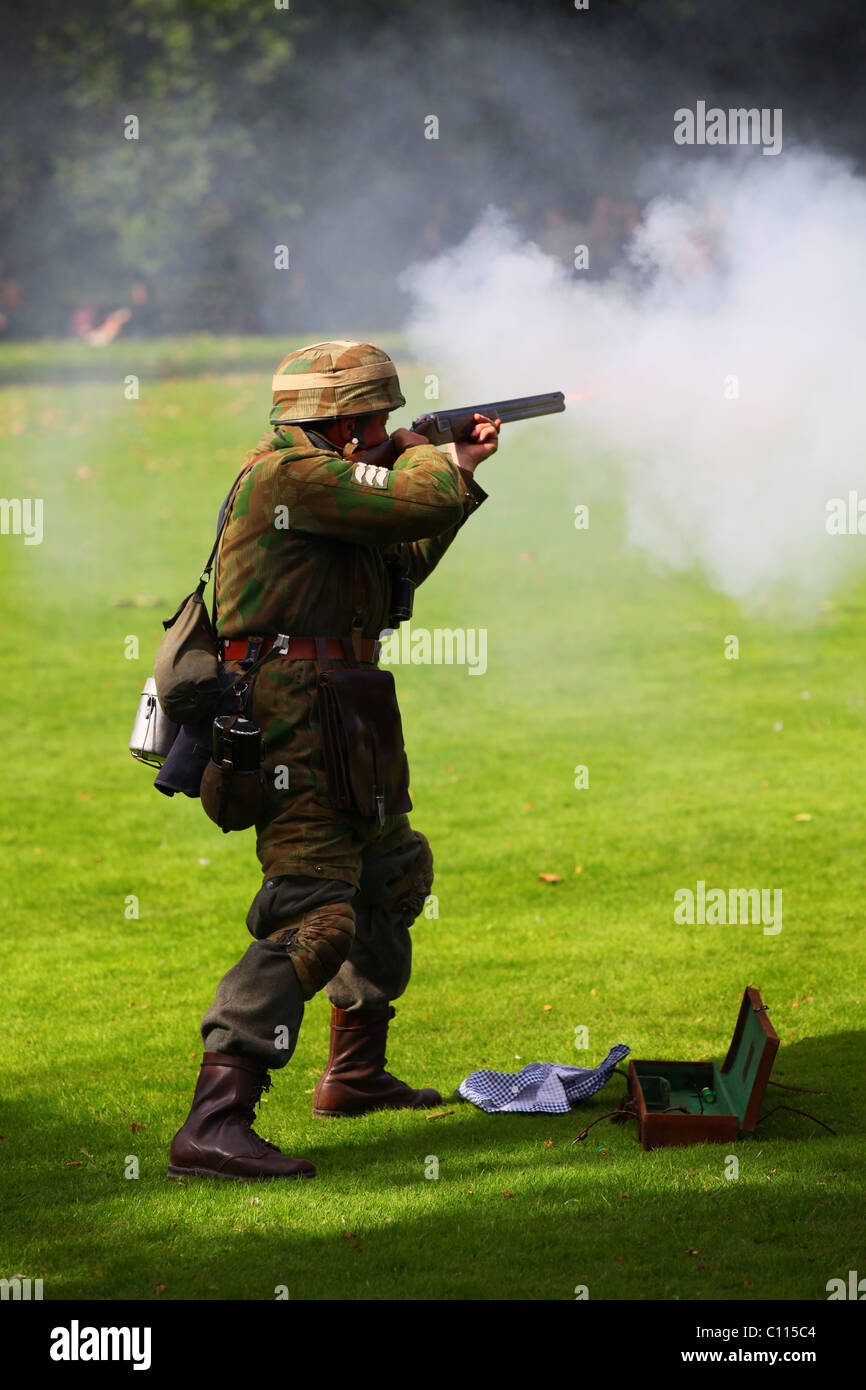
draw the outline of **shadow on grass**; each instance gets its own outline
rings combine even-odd
[[[862,1035],[849,1033],[782,1048],[775,1075],[790,1084],[830,1087],[831,1095],[811,1096],[771,1089],[765,1108],[789,1102],[834,1125],[837,1138],[798,1115],[778,1111],[751,1137],[730,1147],[740,1161],[739,1181],[725,1180],[725,1145],[643,1152],[634,1126],[597,1125],[579,1146],[569,1143],[583,1125],[611,1110],[626,1088],[618,1075],[591,1102],[566,1116],[489,1115],[449,1097],[442,1106],[455,1114],[432,1122],[413,1112],[320,1122],[280,1105],[278,1089],[256,1127],[287,1151],[314,1159],[320,1175],[311,1182],[246,1184],[193,1179],[179,1184],[165,1178],[168,1145],[185,1113],[171,1114],[134,1137],[106,1124],[78,1123],[57,1116],[55,1096],[40,1103],[19,1093],[4,1109],[7,1265],[45,1281],[45,1298],[273,1299],[280,1285],[295,1299],[574,1299],[576,1285],[587,1285],[591,1299],[826,1299],[826,1280],[858,1267],[864,1232],[862,1178],[852,1138],[863,1125],[858,1095],[832,1094],[833,1069],[847,1057],[860,1054]],[[130,1148],[139,1156],[141,1178],[133,1184],[122,1177]],[[88,1150],[88,1167],[66,1168],[63,1157]],[[435,1155],[439,1178],[424,1176]]]

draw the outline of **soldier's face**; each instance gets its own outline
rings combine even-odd
[[[389,412],[383,411],[372,415],[359,422],[353,433],[364,447],[371,447],[383,443],[388,437],[386,428]]]
[[[372,415],[357,419],[353,417],[339,417],[319,430],[325,437],[342,449],[354,438],[358,439],[360,446],[365,449],[384,443],[388,437],[386,426],[390,411],[383,411]]]

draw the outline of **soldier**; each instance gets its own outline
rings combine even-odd
[[[392,613],[391,566],[398,561],[417,585],[430,574],[470,513],[487,498],[472,476],[476,465],[498,448],[498,424],[479,415],[471,442],[454,446],[457,464],[420,434],[400,428],[391,435],[391,468],[352,457],[387,441],[387,413],[406,404],[389,355],[368,344],[337,341],[316,344],[287,355],[274,375],[271,426],[246,461],[249,467],[234,495],[220,547],[215,581],[217,626],[229,671],[240,673],[267,653],[279,634],[291,634],[286,650],[266,661],[254,678],[248,716],[262,729],[269,806],[255,830],[264,880],[246,918],[254,942],[222,980],[201,1025],[205,1052],[189,1117],[172,1143],[169,1176],[197,1174],[250,1179],[315,1176],[311,1162],[286,1156],[254,1132],[255,1107],[273,1069],[283,1068],[294,1051],[306,1001],[324,987],[331,1004],[330,1059],[314,1090],[313,1107],[316,1116],[358,1115],[382,1108],[429,1107],[442,1101],[435,1089],[414,1089],[385,1071],[386,1031],[411,974],[410,926],[420,913],[433,881],[431,846],[402,813],[371,816],[333,808],[328,793],[317,690],[320,662],[346,663],[346,638],[361,669],[376,670],[378,639]]]

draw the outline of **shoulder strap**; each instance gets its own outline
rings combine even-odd
[[[224,530],[230,517],[233,504],[241,483],[253,466],[270,451],[265,451],[258,454],[243,467],[236,478],[220,509],[216,537],[209,556],[201,573],[196,591],[196,594],[200,599],[210,578]],[[212,607],[212,621],[215,627],[215,594],[214,592]]]

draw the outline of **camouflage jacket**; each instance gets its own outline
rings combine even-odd
[[[430,445],[416,445],[399,456],[391,470],[344,459],[340,453],[318,447],[299,426],[283,425],[267,430],[244,464],[261,454],[238,487],[220,545],[215,580],[217,633],[223,639],[283,633],[300,636],[347,636],[355,620],[364,636],[376,638],[388,624],[391,594],[385,555],[396,553],[417,585],[430,574],[466,519],[488,496],[467,471],[457,468],[448,455]]]

